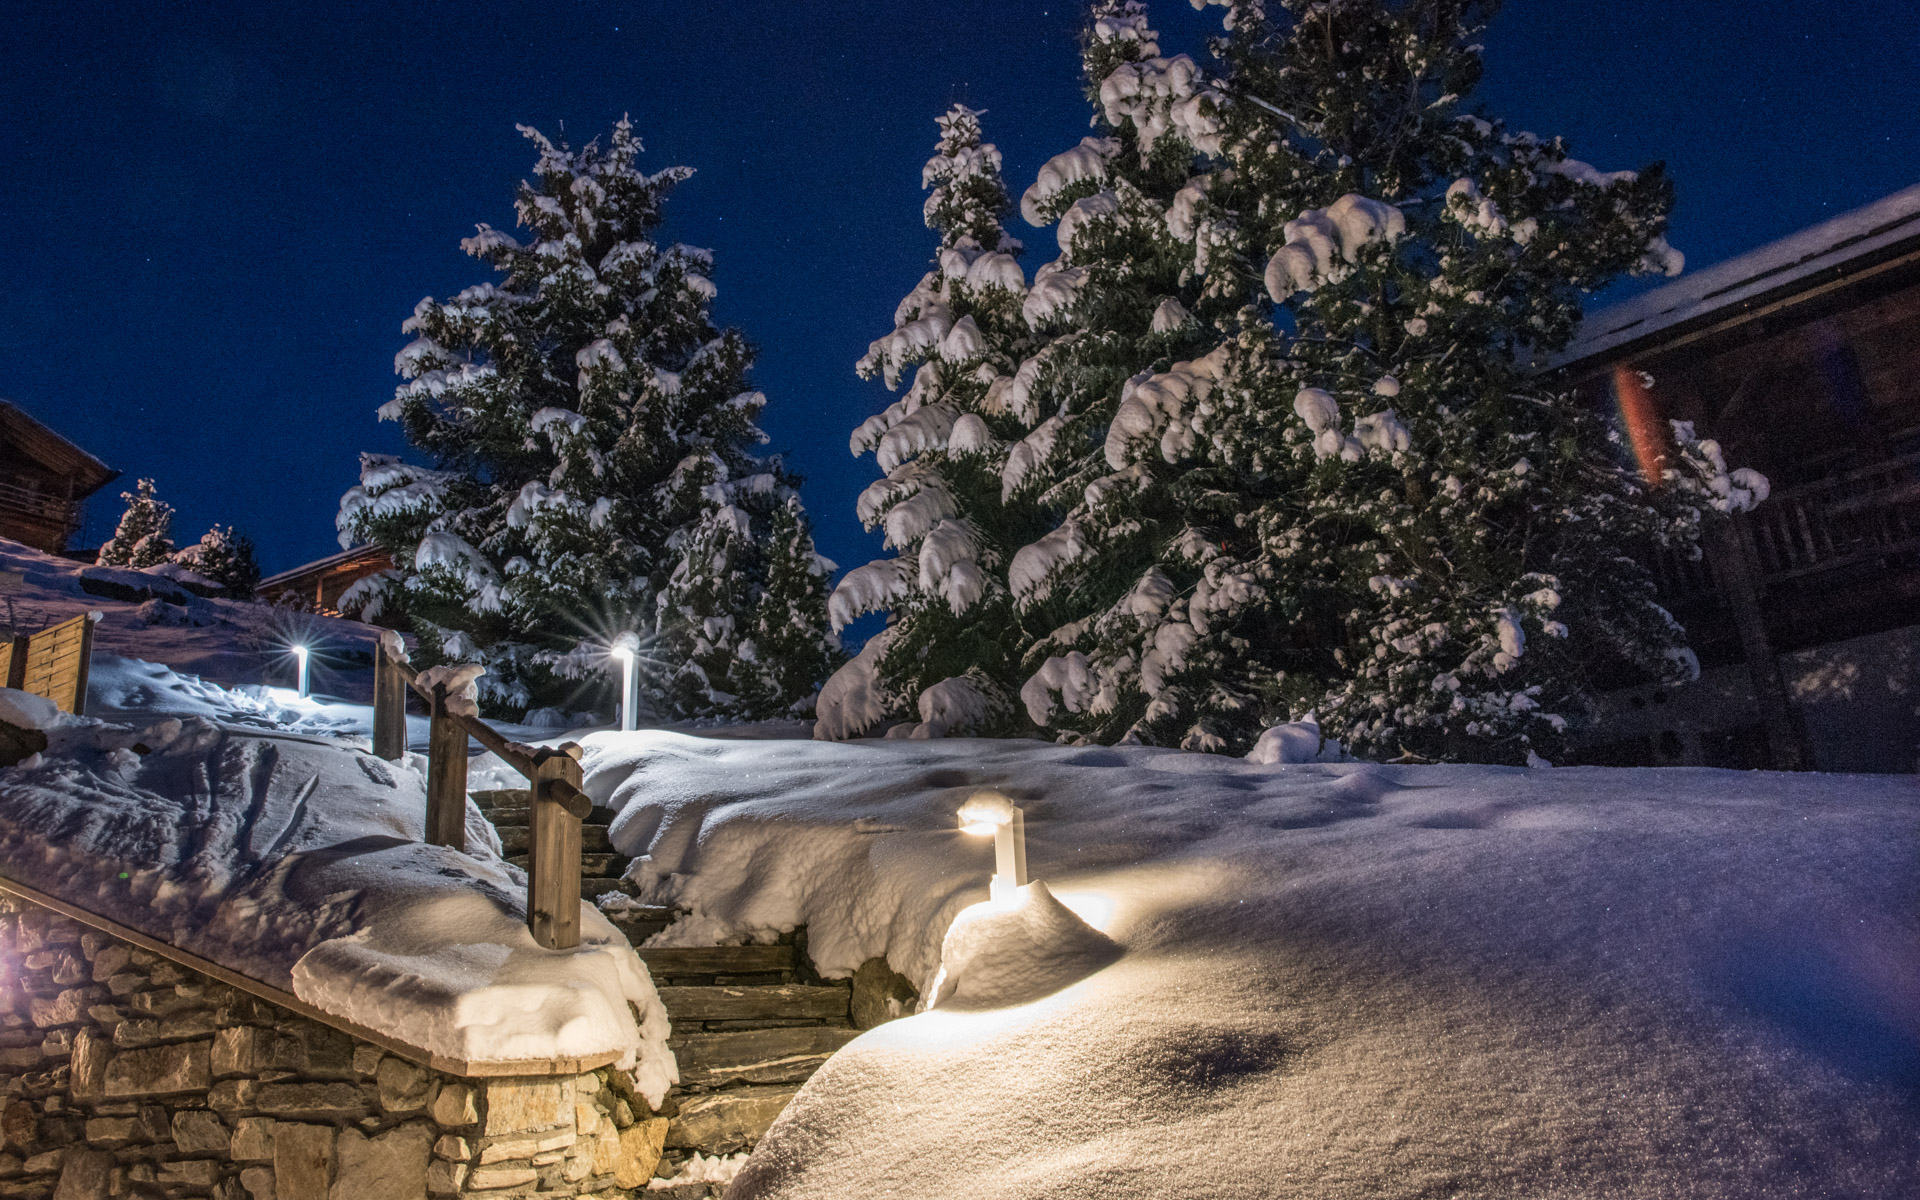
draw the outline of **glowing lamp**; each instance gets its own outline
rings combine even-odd
[[[300,698],[307,698],[310,693],[310,649],[304,645],[293,645],[291,650],[297,661],[297,692]]]
[[[974,793],[958,811],[961,831],[978,836],[993,836],[995,840],[996,870],[990,885],[991,900],[996,903],[1010,901],[1015,890],[1028,882],[1022,810],[998,791],[984,790]]]
[[[637,729],[637,684],[636,661],[638,649],[638,638],[630,632],[617,635],[610,649],[610,655],[622,663],[622,698],[620,706],[620,729],[625,732]]]

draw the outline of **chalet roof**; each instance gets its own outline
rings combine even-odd
[[[290,569],[262,579],[255,589],[264,590],[306,580],[341,569],[349,569],[377,561],[383,565],[382,570],[392,565],[387,552],[374,546],[362,545]]]
[[[1569,368],[1597,360],[1614,361],[1702,326],[1731,320],[1798,293],[1809,293],[1920,250],[1920,185],[1916,185],[1586,317],[1578,338],[1552,365]]]
[[[84,499],[118,476],[118,472],[38,421],[14,404],[0,399],[0,439],[17,447],[21,453],[57,472],[71,476],[75,482],[74,499]]]

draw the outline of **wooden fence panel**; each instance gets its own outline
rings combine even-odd
[[[28,638],[21,689],[47,698],[64,711],[84,716],[94,619],[92,613],[83,615],[48,628]]]

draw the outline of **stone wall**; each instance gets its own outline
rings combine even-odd
[[[423,1200],[426,1196],[625,1196],[661,1171],[667,1119],[652,1112],[622,1071],[604,1069],[576,1076],[469,1079],[434,1071],[55,913],[12,898],[0,901],[0,1198],[208,1197],[212,1200]]]

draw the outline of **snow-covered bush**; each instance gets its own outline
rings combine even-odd
[[[113,535],[100,549],[97,561],[102,565],[142,568],[158,565],[172,560],[175,551],[170,536],[173,507],[157,497],[154,479],[139,479],[134,492],[120,493],[126,507]]]
[[[171,560],[223,586],[230,598],[250,600],[261,577],[252,540],[244,534],[236,533],[232,527],[215,525],[194,545],[182,548]]]
[[[394,360],[404,381],[379,415],[398,422],[432,467],[363,454],[360,483],[343,496],[337,521],[343,545],[369,541],[392,554],[398,568],[342,597],[353,611],[411,623],[428,661],[483,662],[482,700],[503,711],[579,702],[582,681],[602,678],[606,644],[620,631],[641,633],[645,699],[661,715],[719,717],[775,714],[808,702],[838,652],[825,626],[826,561],[816,554],[793,476],[778,459],[753,453],[766,440],[756,421],[767,399],[749,385],[752,351],[739,331],[715,329],[710,319],[712,255],[703,249],[653,241],[667,193],[692,172],[678,166],[648,175],[635,166],[641,145],[624,119],[607,142],[575,150],[523,128],[538,151],[533,180],[519,185],[515,211],[527,241],[485,225],[461,244],[502,276],[445,300],[423,299],[402,329],[415,337]]]

